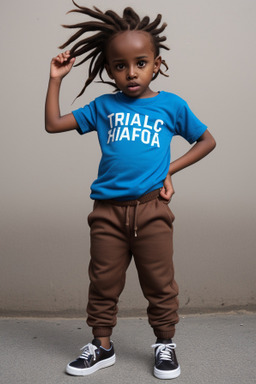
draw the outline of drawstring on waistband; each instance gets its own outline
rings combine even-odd
[[[134,237],[136,237],[139,235],[137,234],[138,228],[138,223],[137,225],[138,217],[138,208],[140,204],[140,201],[137,201],[136,203],[134,215]],[[125,225],[128,226],[129,226],[130,222],[129,217],[130,209],[130,205],[126,206],[126,216]]]
[[[126,224],[124,225],[129,226],[129,214],[130,208],[129,204],[126,208]]]
[[[140,204],[143,204],[153,200],[157,198],[160,194],[160,189],[159,189],[152,191],[147,194],[144,195],[135,200],[123,201],[111,200],[113,199],[107,200],[101,200],[102,202],[118,206],[122,206],[126,207],[125,220],[125,225],[128,226],[130,225],[129,217],[130,211],[130,207],[133,206],[135,207],[134,216],[134,237],[138,237],[138,208]]]
[[[138,236],[137,232],[138,228],[137,224],[138,212],[138,208],[140,204],[140,201],[137,201],[137,203],[135,207],[134,220],[134,236],[136,237]]]

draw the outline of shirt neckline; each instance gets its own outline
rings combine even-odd
[[[122,92],[118,92],[116,95],[119,100],[129,104],[144,105],[155,102],[158,102],[162,95],[163,91],[159,91],[158,94],[152,97],[146,98],[135,98],[127,96]]]

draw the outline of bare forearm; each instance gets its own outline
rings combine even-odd
[[[47,132],[51,132],[60,117],[59,96],[60,91],[61,81],[60,79],[54,79],[50,78],[49,81],[48,89],[46,98],[45,109],[45,128]]]
[[[76,129],[78,126],[74,117],[72,113],[65,115],[61,116],[59,102],[59,96],[61,84],[62,79],[56,78],[50,78],[48,88],[46,99],[45,108],[45,128],[48,133],[54,133],[63,132],[71,130]]]
[[[216,143],[213,137],[208,130],[200,137],[200,138],[194,146],[185,154],[176,160],[171,163],[169,169],[169,174],[172,175],[189,166],[195,163],[200,160],[207,155],[215,148],[216,144]]]

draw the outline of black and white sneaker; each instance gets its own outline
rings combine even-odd
[[[156,344],[153,344],[152,347],[155,348],[155,357],[154,376],[160,379],[170,379],[177,378],[180,374],[180,367],[177,360],[175,352],[176,344],[169,342],[165,343],[157,340]]]
[[[76,360],[69,363],[66,368],[66,373],[76,376],[84,376],[89,375],[95,372],[100,369],[108,367],[114,364],[116,360],[116,356],[115,356],[113,343],[111,341],[111,348],[107,350],[102,347],[101,346],[100,340],[94,338],[93,342],[86,345],[82,348],[83,352]]]

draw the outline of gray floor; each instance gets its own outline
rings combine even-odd
[[[114,366],[97,372],[90,376],[84,377],[67,376],[64,372],[65,364],[80,354],[79,348],[91,340],[90,332],[83,319],[56,319],[0,318],[1,335],[0,384],[66,384],[95,383],[99,384],[120,383],[125,384],[135,383],[144,384],[170,382],[180,384],[198,384],[202,383],[219,384],[252,384],[256,382],[256,313],[236,313],[209,315],[191,315],[181,316],[174,341],[178,344],[176,350],[181,369],[181,376],[171,381],[159,380],[152,376],[153,358],[153,351],[150,346],[155,340],[145,318],[120,318],[112,338],[115,343],[117,361]]]

